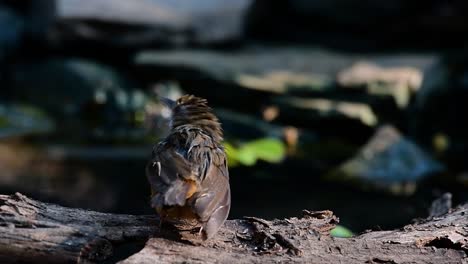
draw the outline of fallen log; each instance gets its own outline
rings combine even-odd
[[[21,194],[17,193],[13,195],[0,195],[0,263],[23,262],[72,263],[92,263],[112,260],[112,256],[118,253],[119,246],[137,241],[146,242],[144,248],[127,258],[122,258],[121,263],[273,263],[281,262],[304,263],[468,263],[468,204],[460,206],[441,216],[417,221],[398,230],[384,231],[369,231],[352,238],[335,238],[328,235],[338,222],[338,218],[330,211],[311,212],[304,209],[301,216],[270,221],[253,217],[227,221],[215,238],[205,242],[198,241],[192,231],[182,231],[180,235],[164,224],[160,229],[158,217],[152,215],[144,216],[110,214],[63,207],[33,200]]]
[[[158,223],[154,216],[140,216],[108,214],[80,209],[73,209],[35,201],[19,193],[12,195],[0,195],[0,263],[21,262],[74,263],[84,261],[98,262],[107,259],[113,255],[113,249],[118,243],[130,242],[147,239],[157,228]]]

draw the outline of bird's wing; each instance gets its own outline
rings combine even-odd
[[[196,183],[193,179],[193,171],[190,164],[176,148],[169,144],[161,143],[153,151],[153,156],[146,168],[146,174],[151,187],[153,196],[152,201],[152,206],[156,208],[161,208],[164,206],[174,206],[172,205],[184,206],[187,198],[189,198],[196,190]]]
[[[204,239],[207,239],[216,233],[227,218],[230,210],[231,201],[229,179],[226,158],[223,150],[219,148],[204,152],[206,156],[205,160],[209,161],[208,168],[202,168],[202,170],[207,172],[202,183],[201,192],[197,195],[193,201],[193,209],[203,223],[203,233]]]

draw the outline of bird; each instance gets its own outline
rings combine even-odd
[[[184,223],[195,223],[199,228],[199,233],[204,241],[214,236],[227,219],[231,205],[231,195],[226,154],[222,144],[223,138],[223,133],[220,122],[208,105],[207,100],[193,95],[184,95],[175,101],[167,98],[160,99],[172,112],[169,124],[170,131],[167,137],[153,147],[150,159],[146,167],[146,175],[151,188],[151,206],[158,212],[161,222]]]

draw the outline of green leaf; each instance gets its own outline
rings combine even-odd
[[[248,166],[254,166],[257,160],[256,154],[253,149],[249,148],[243,148],[242,146],[242,148],[238,150],[237,157],[238,161],[243,165]]]
[[[249,142],[244,144],[237,148],[227,142],[224,143],[225,150],[227,154],[228,164],[230,167],[234,167],[240,164],[246,166],[254,166],[258,159],[260,159],[269,162],[280,162],[284,158],[286,151],[284,144],[280,140],[276,139],[270,139],[260,139]]]
[[[255,140],[245,144],[241,147],[240,151],[252,152],[255,157],[262,160],[273,163],[279,162],[284,158],[286,151],[284,144],[280,140],[276,139],[270,139],[261,139]]]
[[[224,142],[224,145],[225,151],[227,155],[227,162],[229,167],[235,167],[239,165],[238,156],[238,150],[228,142]]]
[[[345,227],[340,225],[337,225],[335,228],[330,231],[331,236],[335,237],[348,238],[353,236],[353,235],[352,231],[351,231]]]

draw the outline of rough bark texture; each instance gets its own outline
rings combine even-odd
[[[329,232],[339,221],[330,211],[310,212],[305,210],[301,217],[269,221],[253,217],[248,217],[238,220],[229,220],[214,239],[204,242],[198,239],[195,231],[183,231],[179,234],[174,233],[171,227],[165,226],[160,230],[157,217],[108,214],[78,209],[67,208],[35,201],[18,193],[14,195],[0,195],[0,262],[7,262],[81,262],[98,262],[107,260],[119,250],[119,245],[149,239],[142,250],[126,259],[120,263],[275,263],[279,262],[298,263],[468,263],[468,204],[455,208],[449,213],[439,217],[423,220],[394,231],[370,231],[353,238],[331,238]]]
[[[51,204],[39,202],[28,198],[21,194],[17,193],[13,195],[0,195],[0,263],[11,262],[71,263],[91,261],[98,262],[107,259],[112,256],[114,247],[121,243],[145,239],[157,230],[158,222],[154,216],[139,216],[108,214],[78,209],[67,208]]]

